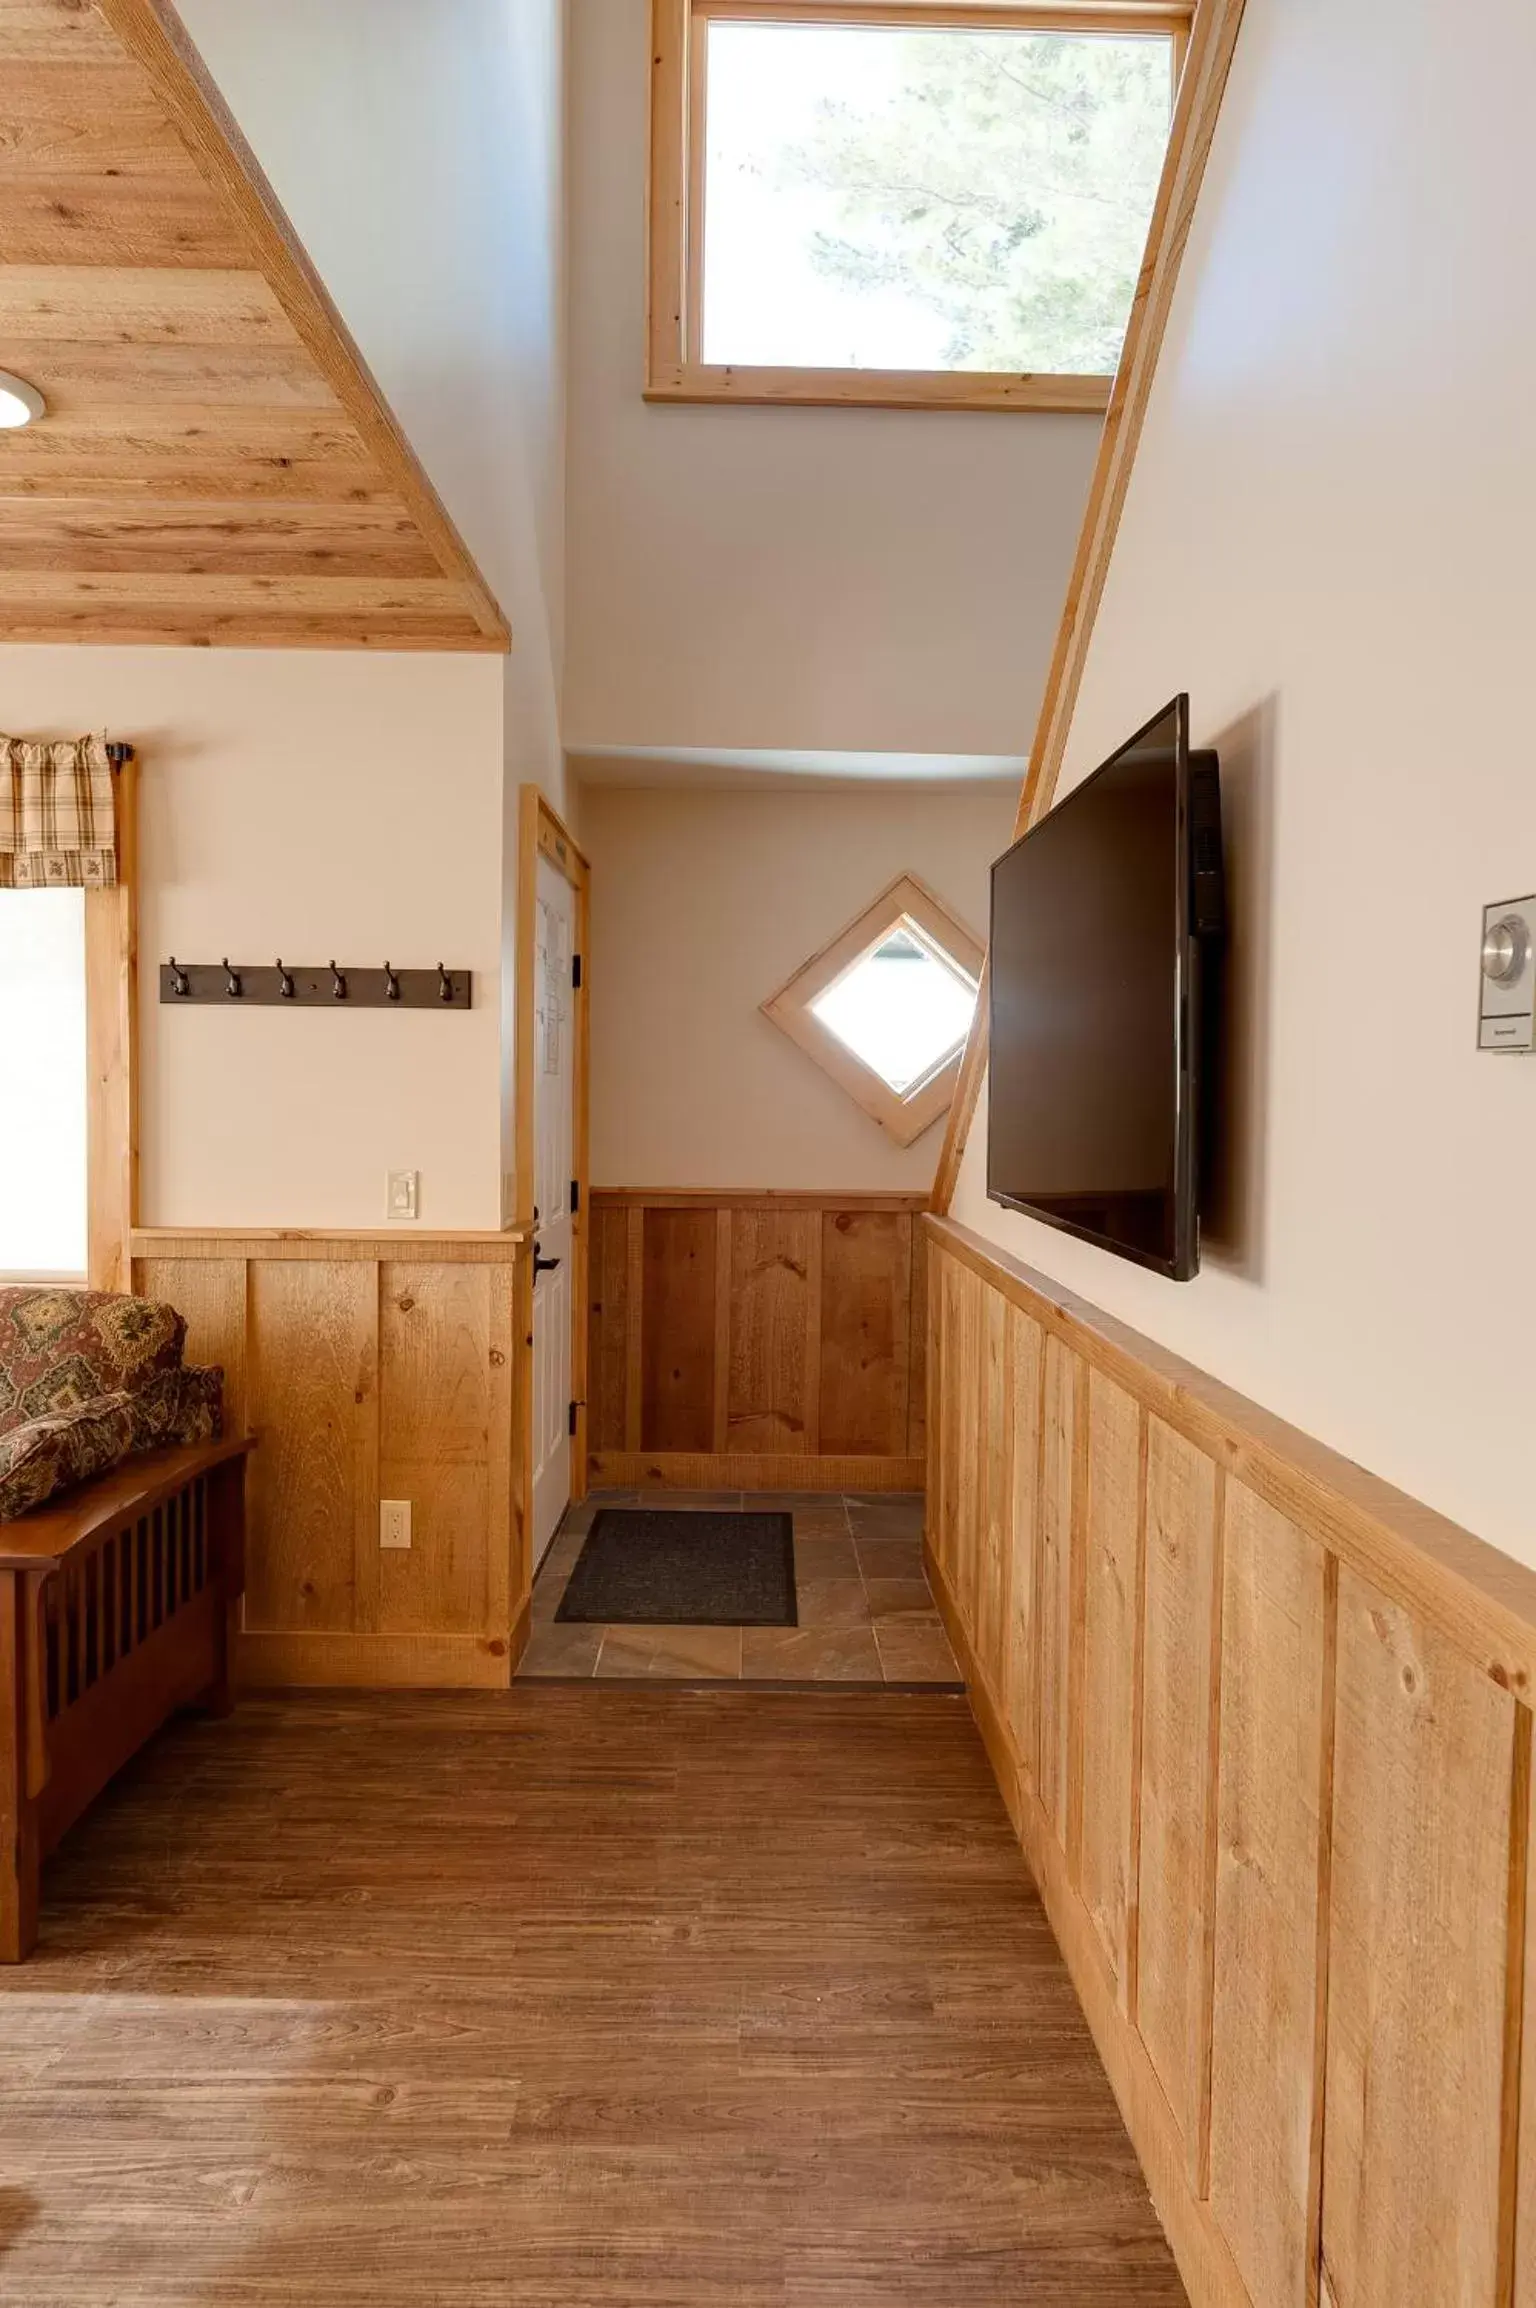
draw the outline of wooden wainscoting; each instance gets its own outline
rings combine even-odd
[[[225,1366],[228,1431],[257,1436],[250,1464],[246,1597],[238,1670],[243,1681],[265,1685],[499,1685],[508,1683],[526,1634],[530,1576],[518,1476],[515,1316],[522,1238],[519,1234],[251,1234],[137,1230],[133,1236],[135,1289],[175,1304],[189,1319],[188,1355]],[[411,1550],[380,1549],[380,1498],[411,1502]]]
[[[588,1404],[591,1479],[595,1485],[846,1491],[920,1488],[925,1466],[922,1194],[600,1190],[592,1195]]]
[[[946,1220],[930,1222],[930,1571],[1000,1780],[1196,2308],[1418,2308],[1536,2302],[1536,2042],[1521,2061],[1536,1964],[1528,1965],[1532,1694],[1536,1689],[1536,1576]]]

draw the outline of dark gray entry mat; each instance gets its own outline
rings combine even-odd
[[[554,1617],[560,1621],[676,1625],[797,1626],[792,1513],[784,1512],[603,1509],[598,1511]]]

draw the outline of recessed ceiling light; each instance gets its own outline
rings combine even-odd
[[[0,371],[0,429],[14,429],[22,427],[42,417],[46,406],[43,396],[33,386],[10,374]]]

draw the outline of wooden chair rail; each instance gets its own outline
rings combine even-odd
[[[1536,1969],[1527,1959],[1536,1639],[1536,1575],[952,1223],[930,1219],[929,1573],[962,1662],[987,1748],[1196,2308],[1401,2308],[1408,2302],[1536,2300],[1536,2065],[1527,2020]]]

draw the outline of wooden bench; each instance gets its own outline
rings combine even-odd
[[[139,1455],[52,1505],[0,1526],[0,1961],[20,1962],[36,1943],[40,1862],[119,1768],[176,1709],[192,1704],[228,1711],[231,1622],[244,1585],[244,1476],[249,1437]]]

